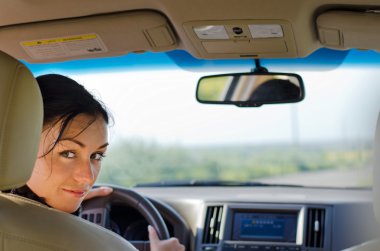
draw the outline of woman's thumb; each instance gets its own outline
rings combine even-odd
[[[155,229],[151,226],[149,225],[148,227],[149,239],[151,243],[155,243],[160,241],[160,240]]]

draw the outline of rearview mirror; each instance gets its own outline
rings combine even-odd
[[[302,78],[297,74],[250,72],[249,73],[227,74],[202,77],[198,83],[196,94],[197,100],[202,103],[217,104],[232,104],[244,107],[256,107],[265,104],[288,103],[300,102],[304,97],[304,88]]]

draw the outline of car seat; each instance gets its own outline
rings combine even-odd
[[[377,122],[375,137],[374,147],[373,176],[373,206],[376,219],[380,227],[380,114],[379,114]],[[361,244],[357,246],[344,250],[346,251],[376,251],[380,250],[380,233],[378,233],[378,238]]]
[[[0,193],[0,251],[21,251],[73,250],[77,251],[102,250],[136,250],[131,244],[118,235],[106,229],[67,213],[61,212],[29,199],[20,196],[7,193]],[[1,191],[19,187],[25,184],[31,175],[36,158],[40,135],[42,130],[43,110],[42,98],[36,80],[26,66],[7,54],[0,52],[0,187]]]

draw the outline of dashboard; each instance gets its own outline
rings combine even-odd
[[[171,236],[177,237],[186,246],[186,250],[207,251],[263,250],[268,251],[308,251],[317,250],[321,251],[340,250],[359,244],[372,239],[380,232],[379,224],[376,222],[372,206],[371,190],[349,189],[310,188],[267,187],[159,187],[155,188],[134,188],[133,190],[149,198],[163,217]],[[116,204],[111,207],[111,225],[110,229],[129,240],[147,240],[146,227],[148,223],[135,211],[125,205]],[[148,250],[146,242],[143,249],[139,246],[140,250]]]

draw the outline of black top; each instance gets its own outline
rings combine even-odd
[[[41,203],[49,207],[51,207],[46,202],[44,198],[40,197],[36,194],[26,185],[23,186],[19,188],[16,188],[11,190],[10,193],[14,194],[30,199]]]
[[[30,199],[41,203],[49,207],[51,207],[51,206],[47,204],[44,198],[40,197],[36,194],[26,185],[23,186],[19,188],[16,188],[11,190],[10,193],[14,194]],[[78,216],[80,211],[80,207],[78,210],[71,214]]]

